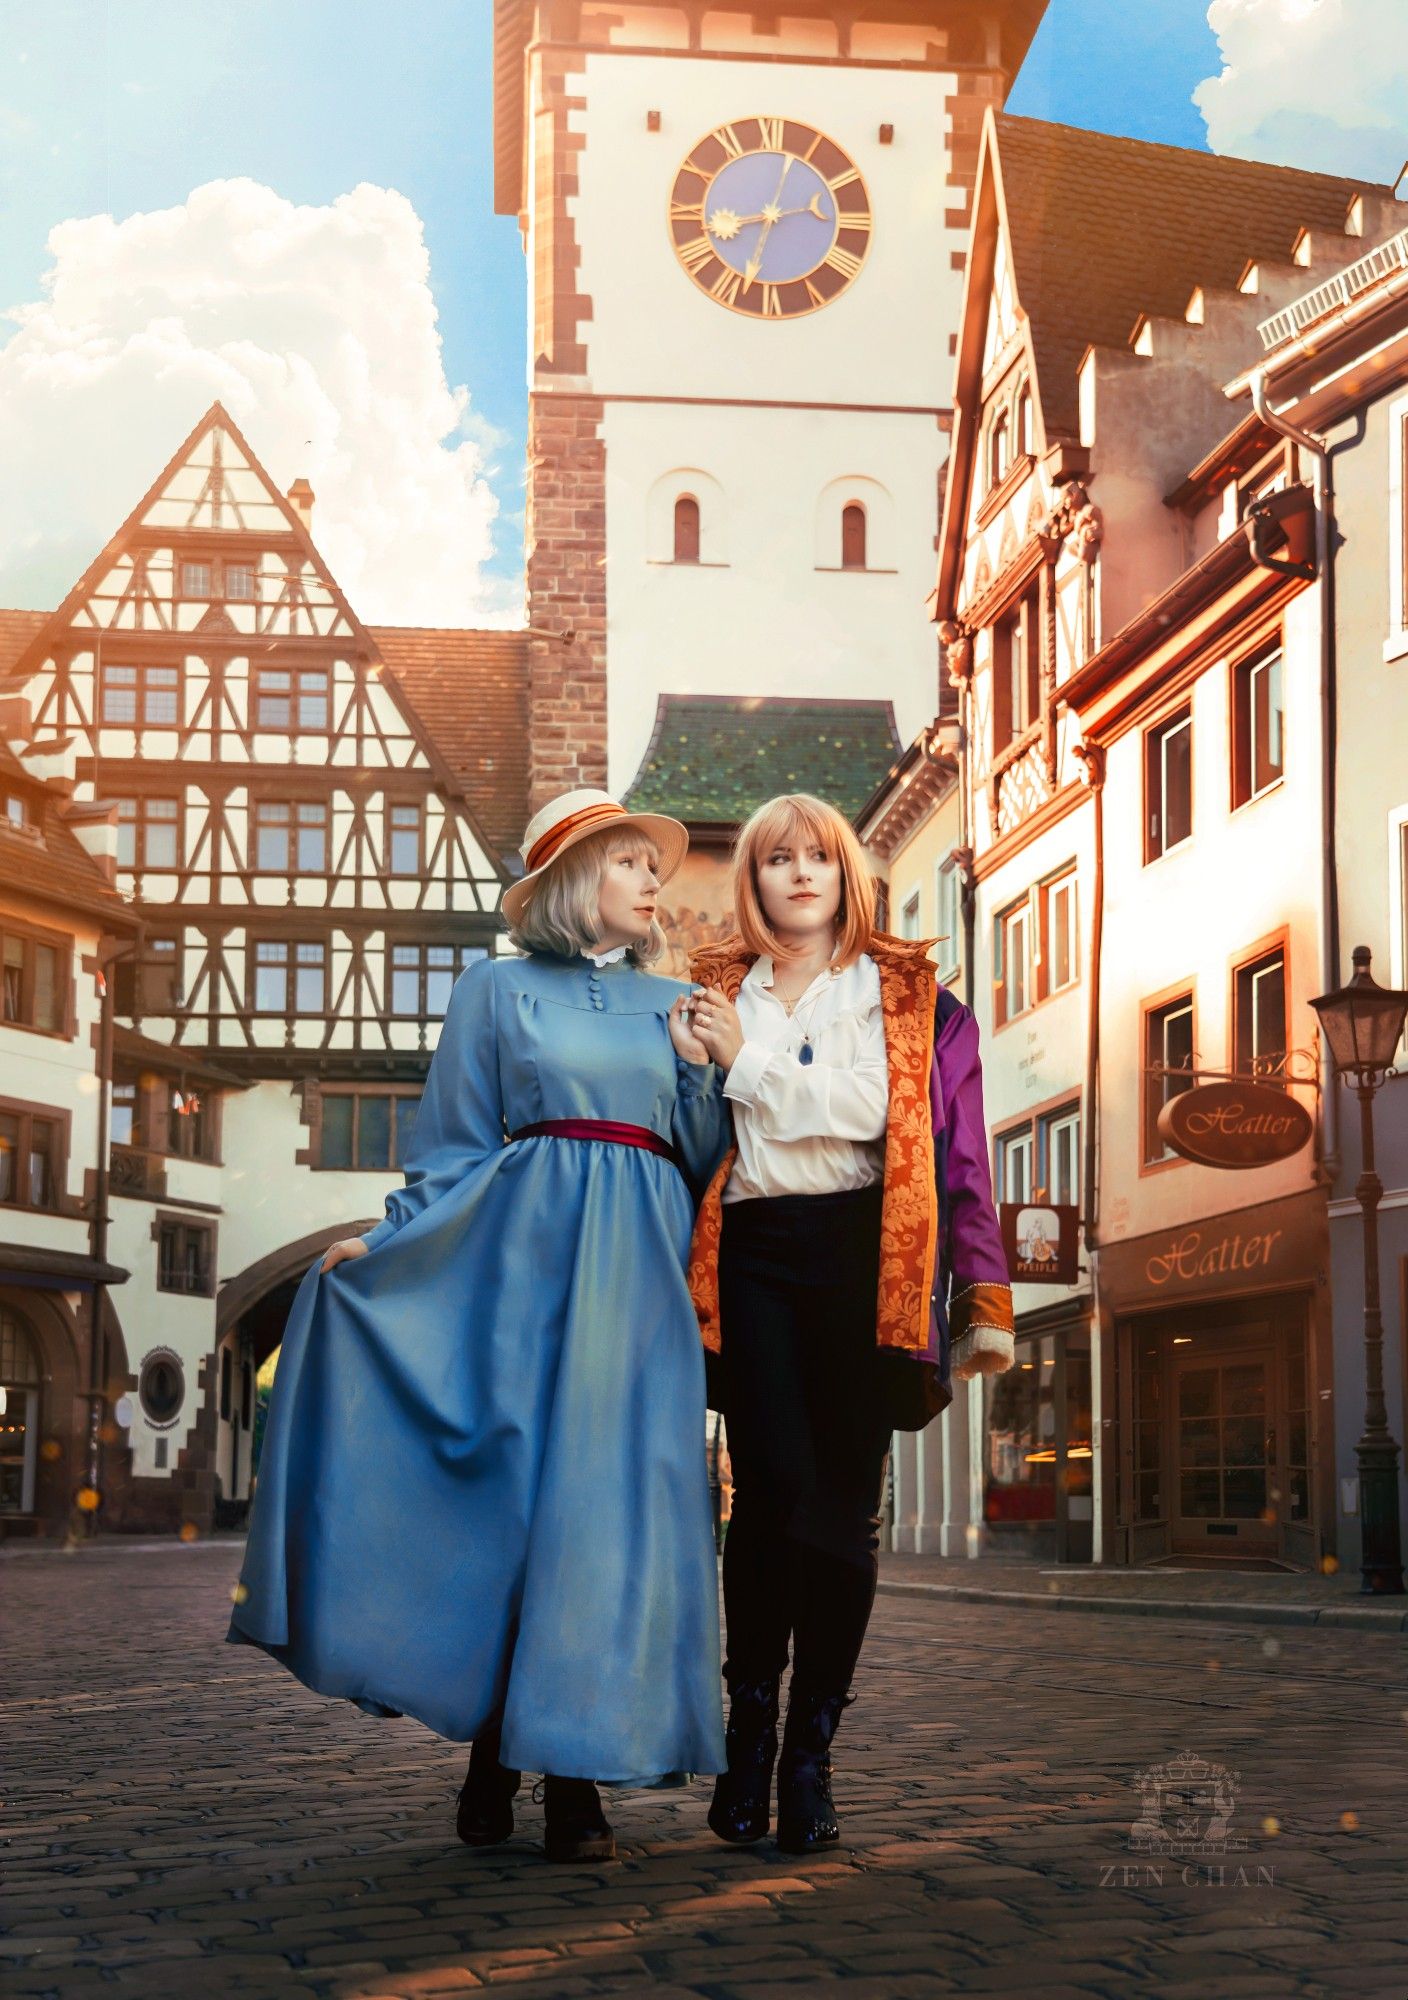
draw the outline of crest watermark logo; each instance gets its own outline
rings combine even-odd
[[[1203,1888],[1260,1888],[1274,1886],[1275,1869],[1248,1856],[1249,1838],[1233,1826],[1241,1773],[1184,1749],[1168,1761],[1136,1772],[1133,1782],[1141,1803],[1129,1830],[1128,1845],[1137,1859],[1107,1864],[1101,1870],[1100,1886],[1162,1886],[1167,1882]]]

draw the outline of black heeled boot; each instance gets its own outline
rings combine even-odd
[[[729,1769],[717,1777],[707,1822],[718,1838],[730,1844],[749,1845],[764,1837],[769,1830],[771,1783],[778,1750],[777,1732],[779,1683],[777,1677],[762,1682],[731,1682],[729,1715],[725,1738]]]
[[[605,1818],[596,1785],[591,1781],[546,1775],[544,1781],[543,1795],[545,1818],[544,1845],[547,1858],[557,1863],[615,1859],[616,1851],[613,1831]]]
[[[520,1787],[521,1772],[503,1767],[499,1762],[500,1730],[496,1724],[473,1739],[468,1773],[458,1796],[456,1831],[461,1842],[477,1847],[498,1844],[510,1838],[514,1825],[512,1802]]]
[[[777,1846],[788,1853],[805,1854],[839,1843],[840,1829],[832,1801],[830,1746],[848,1698],[842,1693],[826,1693],[801,1686],[793,1675],[778,1770],[778,1817]]]

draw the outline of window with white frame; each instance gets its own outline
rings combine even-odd
[[[959,869],[952,859],[939,863],[936,873],[936,930],[940,939],[937,950],[937,965],[940,977],[945,979],[957,970],[960,960],[960,941],[961,905]]]
[[[1080,1114],[1077,1107],[1045,1117],[1040,1123],[1041,1163],[1046,1199],[1053,1204],[1077,1204],[1080,1199]]]
[[[1033,1005],[1032,926],[1030,897],[1025,897],[998,914],[996,921],[996,1020],[999,1027]]]
[[[1389,444],[1388,486],[1389,522],[1389,594],[1390,628],[1384,650],[1391,659],[1401,657],[1408,649],[1408,397],[1390,405],[1388,420]]]
[[[1042,884],[1040,902],[1042,932],[1039,993],[1042,999],[1074,983],[1078,977],[1077,884],[1075,869],[1071,868]]]
[[[1035,1163],[1035,1144],[1032,1127],[1028,1125],[998,1137],[996,1143],[996,1165],[997,1199],[1001,1202],[1027,1202],[1032,1198]]]
[[[1146,1163],[1179,1158],[1172,1148],[1165,1145],[1157,1129],[1157,1116],[1165,1103],[1194,1086],[1194,1004],[1191,991],[1145,1011],[1145,1104],[1143,1154]]]
[[[1233,749],[1232,802],[1236,808],[1278,785],[1284,774],[1284,716],[1282,687],[1283,659],[1279,646],[1269,652],[1237,662],[1233,670]]]
[[[1192,712],[1187,706],[1149,730],[1145,738],[1146,862],[1153,861],[1192,836]]]
[[[909,940],[919,939],[920,934],[920,891],[916,888],[903,903],[900,914],[900,937]]]

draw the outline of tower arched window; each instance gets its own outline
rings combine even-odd
[[[987,485],[989,489],[996,487],[1006,475],[1010,464],[1011,437],[1007,413],[1003,411],[994,419],[989,433],[987,460]]]
[[[842,511],[841,564],[842,569],[865,569],[867,565],[867,522],[865,508],[858,501],[845,504]]]
[[[698,499],[690,495],[682,495],[676,499],[674,509],[673,559],[675,563],[699,564],[700,559],[700,511]]]

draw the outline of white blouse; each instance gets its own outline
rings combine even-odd
[[[773,989],[773,960],[760,956],[745,976],[736,1003],[745,1039],[724,1083],[724,1095],[732,1102],[738,1156],[723,1194],[724,1202],[789,1194],[819,1194],[861,1188],[882,1180],[888,1103],[888,1075],[878,970],[864,953],[849,968],[824,970],[801,995],[790,1018]],[[808,1045],[812,1053],[809,1064],[799,1058]]]

